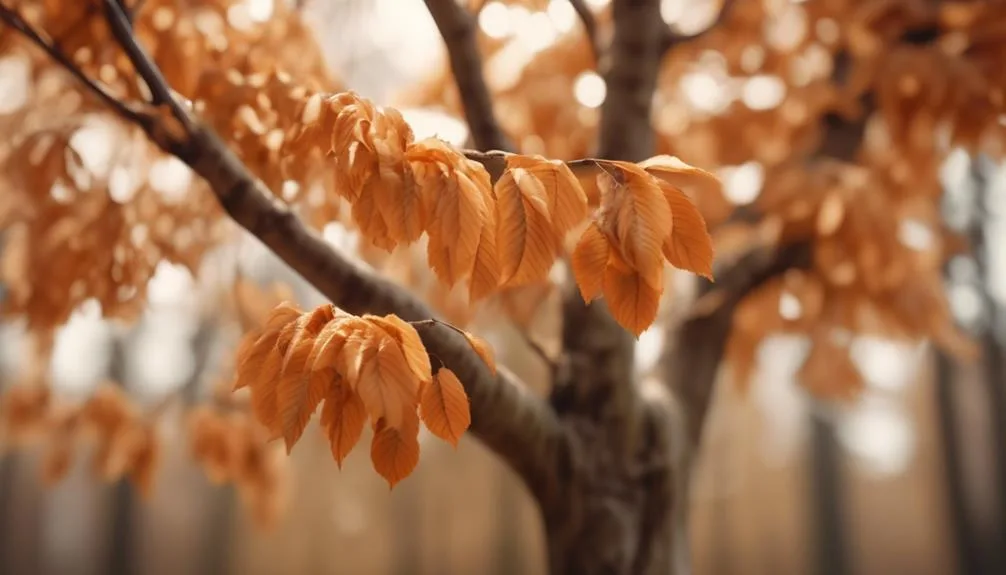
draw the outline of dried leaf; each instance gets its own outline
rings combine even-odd
[[[602,291],[605,271],[609,257],[610,247],[609,241],[595,224],[591,223],[586,229],[580,238],[571,257],[571,267],[584,301],[588,303],[600,295]]]
[[[712,240],[705,222],[697,208],[688,197],[680,189],[664,184],[661,188],[671,210],[673,221],[673,231],[664,241],[662,247],[663,254],[672,265],[680,269],[692,272],[712,280],[712,268],[714,252]]]
[[[502,284],[506,286],[519,286],[542,280],[547,276],[558,251],[558,239],[553,229],[548,210],[548,196],[543,185],[537,178],[524,168],[515,168],[505,172],[495,186],[497,201],[497,236]]]
[[[390,426],[382,419],[378,421],[371,446],[371,458],[375,469],[388,483],[392,487],[406,477],[412,473],[418,463],[420,446],[418,440],[418,417],[413,413],[404,421],[402,426],[398,428]]]
[[[634,270],[613,253],[604,274],[603,284],[605,296],[612,317],[623,327],[638,336],[650,326],[656,318],[661,292],[653,288],[641,273]]]
[[[444,367],[437,372],[432,383],[423,387],[420,402],[420,413],[422,420],[433,434],[449,442],[456,447],[461,436],[470,425],[471,419],[468,399],[463,386],[455,374],[450,369]]]
[[[497,370],[493,348],[482,338],[464,330],[463,334],[469,344],[480,357],[488,367],[493,376],[497,375]]]
[[[321,414],[321,425],[330,443],[331,451],[334,459],[341,469],[342,463],[359,440],[367,417],[366,410],[358,394],[347,385],[339,383],[330,385]],[[332,378],[336,377],[334,370],[326,370],[331,372]]]

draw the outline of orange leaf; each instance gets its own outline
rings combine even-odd
[[[438,371],[431,384],[424,386],[420,400],[420,414],[428,429],[435,435],[449,442],[456,447],[461,436],[470,425],[471,419],[469,401],[462,384],[454,373],[449,369],[445,367]]]
[[[389,314],[383,317],[367,315],[363,318],[379,326],[398,343],[409,367],[416,378],[423,382],[428,382],[432,380],[432,369],[427,351],[414,327],[393,314]]]
[[[652,287],[639,272],[632,269],[613,252],[603,278],[604,292],[611,314],[618,323],[638,337],[645,330],[652,324],[657,315],[661,293]]]
[[[494,356],[494,352],[491,346],[482,338],[463,330],[463,334],[469,344],[485,363],[489,368],[491,373],[495,376],[497,372],[497,369]]]
[[[523,285],[544,279],[552,266],[559,246],[548,211],[548,197],[542,183],[523,167],[506,171],[496,184],[497,210],[497,241],[503,286]]]
[[[343,383],[336,383],[329,386],[321,414],[321,425],[325,432],[330,444],[332,454],[339,467],[358,441],[362,432],[367,417],[366,410],[358,394],[347,385]],[[333,379],[338,378],[333,369],[325,369]]]
[[[276,393],[282,433],[288,454],[302,434],[311,416],[327,393],[328,379],[310,377],[310,359],[315,346],[315,337],[334,317],[333,307],[329,304],[320,306],[308,315],[302,329],[294,336],[285,356],[281,369]]]
[[[483,201],[486,207],[485,218],[481,230],[470,280],[470,301],[474,302],[488,295],[497,289],[500,283],[500,272],[499,247],[497,240],[497,214],[495,208],[496,201],[492,194],[491,188],[481,188],[483,196]]]
[[[423,159],[427,164],[422,174],[424,202],[430,211],[429,222],[427,230],[428,238],[427,253],[430,266],[440,279],[449,286],[468,276],[474,268],[485,226],[490,225],[492,206],[487,204],[485,192],[491,188],[489,175],[481,165],[468,160],[444,144],[442,148],[428,150],[429,157]]]
[[[634,164],[623,162],[606,162],[601,163],[607,170],[598,176],[598,183],[602,193],[599,227],[608,235],[626,263],[641,274],[653,289],[661,289],[663,262],[661,246],[672,230],[672,217],[671,210],[656,180]]]
[[[418,417],[413,413],[404,421],[405,425],[400,429],[390,426],[382,419],[377,423],[371,447],[371,457],[375,470],[387,480],[390,488],[412,473],[418,463],[420,446],[418,440]]]
[[[587,304],[600,295],[602,291],[605,268],[609,259],[610,243],[594,222],[592,221],[581,236],[570,259],[574,276],[584,300]]]
[[[160,443],[153,427],[148,426],[143,429],[143,438],[135,448],[132,457],[130,479],[144,499],[148,499],[152,495],[156,474],[160,460]]]
[[[302,314],[300,310],[287,302],[283,302],[275,308],[270,313],[261,332],[250,332],[239,347],[237,359],[237,375],[234,387],[235,391],[247,386],[260,373],[268,352],[274,347],[279,336],[281,329],[293,322]]]
[[[553,229],[557,235],[561,236],[579,224],[587,215],[588,207],[586,195],[577,178],[565,163],[559,160],[549,160],[540,156],[527,156],[512,154],[507,156],[507,169],[523,168],[541,184],[547,198],[547,209]]]
[[[672,233],[665,239],[662,246],[663,254],[672,265],[678,268],[695,273],[712,280],[712,267],[714,252],[712,241],[705,222],[697,208],[681,190],[670,185],[665,184],[661,186],[673,217]]]
[[[837,345],[826,328],[820,327],[816,329],[818,337],[813,338],[809,354],[798,372],[798,377],[803,386],[819,397],[838,399],[851,399],[860,393],[865,386],[860,372],[850,357],[848,347]]]
[[[704,196],[723,196],[723,188],[722,183],[714,174],[696,167],[688,165],[676,157],[668,155],[657,155],[637,164],[649,173],[672,187],[689,192],[696,200]]]
[[[390,428],[401,429],[409,413],[414,414],[418,402],[419,380],[411,371],[397,343],[388,336],[381,336],[375,352],[373,346],[364,350],[359,380],[354,384],[372,420],[384,418]]]

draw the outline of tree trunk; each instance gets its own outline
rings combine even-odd
[[[671,420],[655,409],[645,411],[639,447],[628,464],[619,463],[625,454],[602,432],[585,421],[571,422],[571,429],[576,435],[575,448],[581,450],[573,480],[567,484],[569,506],[560,514],[546,518],[546,527],[550,573],[554,575],[629,574],[665,574],[674,572],[672,544],[674,498],[675,494],[670,454]]]

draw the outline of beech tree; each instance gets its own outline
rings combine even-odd
[[[347,91],[329,74],[297,3],[276,2],[264,21],[242,17],[240,0],[0,0],[0,59],[25,77],[27,92],[0,113],[4,313],[25,321],[43,364],[54,333],[84,301],[97,300],[105,317],[130,321],[143,308],[148,281],[162,260],[196,269],[209,250],[250,233],[329,300],[310,310],[243,282],[235,285],[243,336],[226,384],[188,407],[192,452],[214,480],[236,483],[252,507],[267,516],[279,461],[268,450],[279,442],[291,451],[315,414],[339,464],[370,425],[372,465],[392,486],[407,479],[419,460],[419,427],[453,444],[468,431],[519,475],[541,510],[551,573],[687,573],[688,483],[720,367],[745,386],[760,342],[774,333],[804,334],[813,343],[799,377],[809,392],[828,398],[852,399],[863,384],[848,349],[855,334],[934,343],[950,353],[971,358],[974,345],[951,320],[941,270],[948,257],[969,247],[942,223],[938,166],[953,149],[1001,156],[1006,6],[982,1],[844,0],[697,2],[670,26],[658,0],[424,1],[445,43],[450,68],[411,94],[415,104],[443,107],[467,120],[471,142],[461,148],[434,137],[418,140],[400,112]],[[45,478],[59,480],[85,432],[97,442],[96,467],[108,480],[128,476],[142,492],[156,482],[161,407],[141,408],[111,384],[80,404],[54,396],[41,369],[3,396],[4,441],[13,445],[34,434],[46,442]],[[465,324],[474,309],[516,318],[516,307],[535,309],[554,290],[561,304],[561,353],[548,356],[550,393],[541,398],[496,360],[491,346]],[[512,4],[532,13],[576,14],[575,28],[555,31],[507,83],[487,72],[484,62],[505,56],[509,38],[479,30],[478,21]],[[642,379],[634,368],[634,343],[648,328],[664,334],[660,376]],[[757,197],[730,197],[721,180],[740,166],[756,169],[762,181]],[[319,234],[331,224],[360,236],[359,253],[345,253]],[[374,270],[391,259],[414,266],[408,280],[398,283]],[[603,102],[579,102],[574,95],[583,81],[603,88]],[[718,97],[695,98],[689,86],[713,77]],[[87,145],[103,149],[102,160],[88,160]]]

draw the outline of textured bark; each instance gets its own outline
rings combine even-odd
[[[634,338],[614,321],[602,300],[586,306],[574,284],[569,284],[564,293],[562,344],[564,364],[553,390],[551,404],[572,441],[570,469],[561,468],[567,497],[561,506],[545,510],[551,573],[556,574],[631,573],[667,573],[670,567],[670,520],[674,494],[670,461],[670,427],[675,422],[658,403],[645,402],[634,379]],[[650,116],[665,27],[659,15],[659,0],[616,0],[613,4],[614,32],[609,52],[600,59],[608,93],[601,111],[598,157],[636,162],[652,155],[655,141]]]

